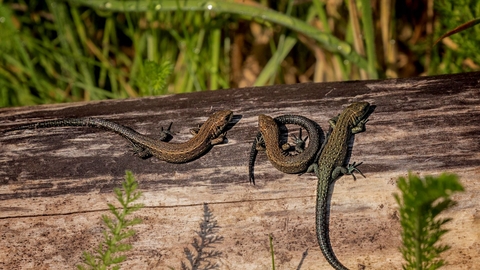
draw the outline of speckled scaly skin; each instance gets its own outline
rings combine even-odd
[[[270,161],[274,167],[283,172],[292,174],[305,172],[313,162],[320,147],[323,134],[318,124],[306,117],[298,115],[284,115],[273,118],[263,114],[259,116],[259,131],[251,148],[249,164],[249,175],[250,183],[255,184],[253,170],[255,159],[258,149],[258,143],[262,141],[265,145],[265,151]],[[279,146],[280,134],[278,124],[294,124],[302,127],[308,132],[309,143],[306,149],[296,146],[297,150],[303,150],[296,155],[290,155]],[[304,143],[302,138],[296,138],[297,143]]]
[[[107,120],[96,118],[70,118],[40,122],[19,126],[3,132],[18,130],[44,128],[66,126],[78,126],[99,127],[117,133],[132,143],[135,153],[142,158],[147,158],[153,155],[161,160],[172,163],[185,163],[195,159],[204,153],[214,145],[223,142],[225,135],[223,131],[232,118],[233,114],[231,110],[224,110],[213,113],[199,129],[195,136],[186,142],[180,143],[170,143],[163,141],[168,135],[168,130],[163,132],[161,138],[157,139],[151,138],[139,133],[132,129]]]
[[[356,167],[362,163],[345,166],[347,156],[348,146],[351,135],[365,131],[365,124],[368,120],[368,117],[375,107],[366,102],[357,102],[348,106],[338,117],[331,120],[330,122],[332,129],[327,137],[326,142],[320,155],[317,164],[313,166],[318,179],[316,213],[316,227],[317,239],[321,250],[326,259],[334,269],[341,270],[347,269],[336,257],[331,246],[329,235],[329,213],[327,204],[330,186],[337,178],[343,174],[349,174],[353,175],[354,170],[361,173]]]

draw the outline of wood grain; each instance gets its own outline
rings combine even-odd
[[[133,171],[144,195],[140,201],[147,206],[136,214],[145,221],[134,228],[138,231],[132,242],[134,247],[123,267],[137,269],[179,269],[182,261],[188,264],[183,248],[190,247],[203,215],[203,203],[207,203],[219,226],[218,235],[224,238],[209,249],[222,252],[210,260],[220,265],[218,269],[271,269],[268,235],[273,234],[276,266],[280,269],[330,269],[316,243],[314,220],[316,178],[312,175],[290,175],[279,172],[269,163],[264,154],[259,154],[256,165],[256,187],[248,184],[248,153],[257,129],[257,115],[301,114],[319,123],[325,131],[328,127],[328,119],[340,113],[345,106],[355,101],[367,101],[377,106],[367,125],[367,131],[356,136],[351,161],[364,162],[361,168],[367,178],[342,177],[336,184],[331,204],[331,239],[333,248],[341,263],[352,269],[401,269],[400,230],[397,209],[392,193],[396,192],[395,180],[411,171],[420,175],[437,174],[446,171],[458,174],[466,191],[453,196],[459,203],[444,215],[453,218],[443,242],[453,247],[442,256],[449,262],[448,269],[473,269],[480,264],[480,184],[480,73],[389,80],[299,84],[224,90],[148,98],[0,109],[0,130],[31,122],[68,117],[98,117],[114,121],[153,136],[173,120],[174,142],[190,139],[189,129],[202,123],[214,110],[229,109],[235,112],[235,123],[229,127],[227,144],[215,146],[203,157],[187,164],[171,164],[152,158],[144,161],[132,155],[128,142],[116,134],[98,129],[82,127],[54,128],[12,132],[0,136],[0,269],[71,269],[81,261],[82,251],[94,249],[102,236],[101,215],[108,214],[106,203],[115,201],[111,189],[119,186],[127,169]]]

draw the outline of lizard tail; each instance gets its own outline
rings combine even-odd
[[[324,180],[319,180],[318,183],[317,203],[316,210],[316,217],[317,239],[321,250],[324,256],[329,263],[334,269],[341,270],[349,270],[343,264],[339,262],[333,251],[330,241],[328,227],[329,229],[329,212],[328,203],[329,185],[328,181]]]
[[[62,119],[45,121],[24,125],[19,126],[3,131],[4,133],[17,130],[21,130],[45,128],[55,127],[76,126],[85,126],[89,127],[102,128],[106,130],[112,131],[118,134],[135,144],[132,140],[133,139],[138,142],[143,143],[152,143],[153,139],[151,139],[143,135],[128,127],[106,120],[98,118],[66,118]]]
[[[249,167],[248,165],[249,173],[249,182],[254,185],[255,185],[254,172],[254,166],[256,158],[258,152],[257,148],[257,144],[261,138],[261,134],[259,131],[253,143],[252,144],[251,150],[249,156]]]
[[[127,135],[133,134],[137,135],[139,133],[132,129],[103,119],[95,118],[66,118],[62,119],[45,121],[24,125],[19,126],[3,131],[8,132],[18,130],[22,130],[44,128],[56,127],[75,126],[84,126],[102,128],[112,131],[121,135],[128,133]]]

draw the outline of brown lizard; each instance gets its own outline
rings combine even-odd
[[[132,129],[107,120],[96,118],[69,118],[39,122],[20,126],[4,131],[5,132],[16,130],[32,129],[53,127],[66,126],[79,126],[100,127],[114,132],[125,138],[132,143],[135,153],[142,158],[146,158],[154,156],[161,160],[172,163],[184,163],[196,159],[208,150],[214,145],[222,143],[225,137],[224,129],[231,120],[233,115],[232,111],[228,110],[223,110],[213,113],[207,120],[196,132],[195,136],[186,142],[178,143],[169,143],[164,141],[169,133],[169,129],[162,131],[162,135],[160,139],[155,139],[139,133]]]
[[[270,161],[274,167],[283,172],[292,174],[305,172],[313,162],[320,147],[323,134],[320,127],[313,121],[303,116],[297,115],[284,115],[273,118],[264,114],[258,116],[259,122],[259,132],[251,147],[249,166],[249,172],[250,182],[254,184],[253,164],[258,150],[265,150]],[[295,124],[304,128],[308,132],[309,143],[307,148],[303,149],[304,142],[300,133],[300,138],[294,138],[297,144],[296,148],[298,155],[289,155],[284,148],[279,146],[280,137],[280,133],[278,124]]]

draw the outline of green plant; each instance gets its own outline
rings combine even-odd
[[[248,2],[229,0],[195,1],[162,0],[130,1],[62,0],[26,1],[5,0],[0,3],[0,107],[117,98],[137,97],[143,95],[190,92],[203,90],[236,87],[241,81],[243,72],[250,69],[250,64],[242,63],[246,59],[260,55],[265,58],[253,60],[259,71],[253,75],[252,86],[279,83],[292,83],[306,79],[316,81],[349,79],[359,77],[359,69],[370,78],[377,78],[376,66],[373,18],[366,0],[359,4],[346,8],[340,5],[329,10],[324,2],[319,0],[301,3],[292,0]],[[150,74],[165,74],[157,71],[167,62],[173,63],[174,73],[163,83],[145,83],[144,78]],[[353,36],[347,21],[341,17],[349,10],[362,10],[362,15],[351,19],[363,23],[364,41],[357,31]],[[358,43],[365,42],[367,51],[359,53],[352,46],[352,38]],[[331,29],[326,17],[341,13]],[[265,41],[262,45],[255,44],[257,37]],[[155,63],[154,70],[149,70],[150,63]],[[252,26],[260,26],[254,34]],[[315,66],[315,77],[311,72]]]
[[[432,48],[432,60],[429,67],[429,74],[448,73],[456,73],[480,70],[480,57],[477,52],[480,39],[480,27],[471,23],[469,27],[463,27],[462,31],[443,39],[440,44],[438,44]],[[439,37],[452,30],[462,26],[468,25],[468,22],[475,22],[480,16],[480,2],[476,0],[465,0],[461,1],[451,0],[434,1],[434,7],[438,14],[438,22],[435,33],[435,37]]]
[[[145,61],[143,69],[137,83],[140,89],[140,93],[145,96],[148,95],[156,95],[165,94],[167,86],[168,78],[171,74],[173,70],[173,65],[169,61],[165,61],[160,64],[152,61]]]
[[[273,235],[271,234],[269,234],[269,242],[271,255],[272,261],[272,270],[275,270],[275,265],[274,252],[273,239]]]
[[[450,199],[450,195],[454,192],[459,191],[464,191],[462,186],[458,181],[457,175],[444,173],[437,177],[427,176],[423,179],[409,173],[408,178],[400,177],[397,184],[402,194],[394,194],[395,199],[399,205],[400,221],[403,231],[401,232],[403,244],[401,251],[406,262],[403,266],[403,269],[414,269],[419,270],[436,269],[444,265],[445,261],[438,256],[450,248],[447,244],[438,244],[437,241],[448,231],[442,226],[451,220],[451,218],[439,218],[438,215],[443,211],[455,205],[454,201]]]
[[[126,255],[117,255],[120,253],[130,250],[133,245],[124,243],[122,241],[134,235],[136,231],[127,228],[142,222],[140,218],[126,219],[130,215],[143,207],[143,204],[132,204],[141,196],[141,192],[137,190],[138,185],[131,171],[126,171],[125,181],[122,184],[122,189],[117,188],[113,189],[117,200],[122,207],[118,209],[112,204],[108,204],[110,211],[115,217],[115,220],[106,215],[102,215],[102,219],[108,229],[104,231],[104,241],[100,243],[96,250],[96,254],[92,254],[88,252],[83,253],[84,262],[88,267],[77,265],[78,269],[119,269],[118,265],[126,259]]]

